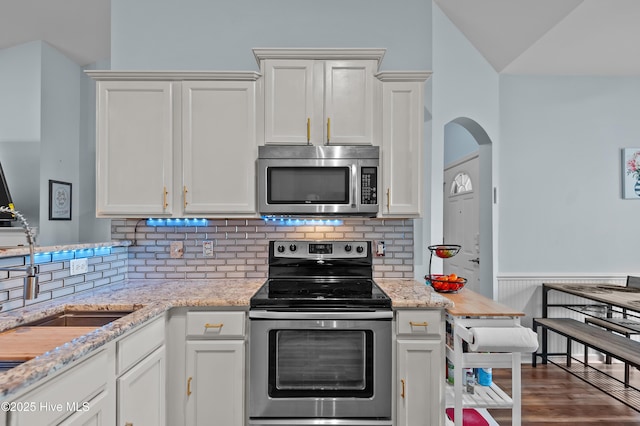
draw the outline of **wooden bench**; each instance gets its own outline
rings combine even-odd
[[[625,371],[624,384],[628,387],[629,379],[629,364],[640,368],[640,342],[635,341],[600,328],[569,318],[537,318],[533,320],[533,327],[536,331],[538,327],[542,327],[559,334],[567,338],[566,355],[566,361],[567,367],[571,367],[571,345],[573,340],[585,346],[584,356],[584,363],[588,365],[588,348],[592,348],[625,363]],[[541,356],[544,361],[546,361],[548,354],[544,353],[540,354],[534,353],[532,359],[532,366],[535,367],[537,356]]]

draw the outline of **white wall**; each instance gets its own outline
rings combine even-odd
[[[374,47],[388,49],[381,68],[391,70],[431,70],[431,35],[430,26],[431,2],[423,0],[399,0],[395,1],[375,0],[328,0],[322,1],[300,0],[220,0],[216,1],[196,0],[112,0],[112,26],[111,61],[112,69],[192,69],[215,70],[255,70],[257,66],[251,48],[266,47]]]
[[[15,208],[25,216],[31,226],[39,226],[39,199],[41,131],[41,42],[31,42],[22,45],[0,50],[0,158]]]
[[[38,228],[37,244],[50,245],[84,242],[107,241],[110,236],[110,222],[104,220],[101,227],[95,216],[95,127],[92,120],[95,115],[95,87],[91,85],[86,100],[81,101],[81,82],[88,80],[78,65],[56,49],[44,42],[36,41],[0,51],[0,150],[0,157],[16,209],[22,212],[32,226]],[[49,221],[49,179],[72,183],[72,221]],[[86,235],[80,234],[80,216],[86,217]],[[81,126],[84,131],[81,138]]]
[[[450,164],[474,153],[478,152],[478,144],[469,131],[461,125],[454,122],[450,122],[445,125],[444,132],[444,161],[443,163],[445,167]]]
[[[40,79],[41,59],[41,42],[33,42],[10,48],[0,49],[0,142],[32,142],[40,140],[40,99],[41,83]]]
[[[500,224],[500,273],[512,275],[535,273],[596,274],[631,274],[640,272],[639,240],[640,200],[622,200],[621,195],[621,147],[640,147],[638,136],[638,114],[640,110],[640,77],[557,77],[501,76],[500,101],[502,129],[501,139]]]
[[[497,73],[457,29],[435,4],[432,11],[433,42],[433,75],[431,79],[433,88],[432,101],[433,109],[431,141],[427,143],[426,181],[428,186],[426,196],[427,200],[426,213],[422,229],[423,246],[415,245],[416,257],[427,260],[416,266],[416,277],[424,275],[428,268],[428,254],[427,245],[441,242],[443,234],[443,205],[444,135],[445,125],[456,118],[465,117],[475,121],[485,130],[492,142],[493,182],[497,182],[497,174],[498,170],[496,158],[498,151],[500,136],[500,121],[498,104],[499,82]],[[497,213],[494,208],[493,218],[481,218],[481,227],[496,230]],[[490,270],[490,275],[496,270],[497,257],[494,249],[494,265]],[[435,261],[436,269],[440,264]],[[493,281],[492,277],[488,277],[488,281]],[[415,229],[420,229],[418,224]],[[415,240],[420,240],[416,235]]]

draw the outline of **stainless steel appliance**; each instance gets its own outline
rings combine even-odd
[[[262,288],[252,297],[250,305],[250,359],[249,422],[250,426],[320,425],[391,426],[392,351],[391,300],[372,279],[372,257],[370,241],[271,241],[269,245],[269,276]]]
[[[262,215],[311,216],[354,216],[375,217],[379,209],[378,202],[378,184],[379,148],[371,146],[260,146],[257,165],[259,210]]]

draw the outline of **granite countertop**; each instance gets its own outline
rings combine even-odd
[[[55,314],[65,310],[133,310],[133,313],[104,326],[7,371],[0,373],[0,399],[13,394],[95,350],[135,327],[176,307],[235,307],[248,310],[250,299],[263,283],[265,279],[211,280],[141,280],[126,281],[44,303],[39,303],[0,315],[0,332],[30,322]],[[411,279],[375,279],[381,288],[391,297],[394,308],[448,308],[453,306],[452,302],[422,283]]]

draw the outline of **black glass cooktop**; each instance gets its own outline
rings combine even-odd
[[[338,278],[324,279],[276,278],[278,279],[268,279],[256,294],[251,298],[250,308],[259,308],[284,310],[315,309],[391,309],[391,300],[373,280],[366,278],[350,278],[342,279]]]

